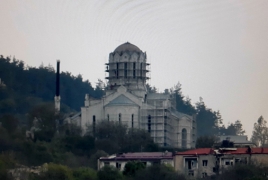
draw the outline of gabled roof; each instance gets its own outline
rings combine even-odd
[[[109,102],[106,106],[119,105],[133,105],[137,106],[137,104],[125,96],[126,95],[121,94],[121,95]]]
[[[213,154],[214,152],[214,150],[210,148],[198,148],[200,149],[187,150],[189,151],[181,152],[177,152],[176,155],[206,155]]]
[[[116,160],[120,161],[125,160],[154,160],[169,159],[173,159],[173,157],[172,152],[135,152],[133,153],[125,153],[114,156],[114,155],[107,157],[101,157],[100,160],[106,160],[111,161]]]

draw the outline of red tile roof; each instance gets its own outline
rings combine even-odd
[[[200,149],[187,150],[189,151],[181,152],[177,152],[176,155],[203,155],[214,154],[216,152],[222,154],[249,154],[248,148],[221,148],[217,150],[209,148],[198,148]],[[251,148],[251,154],[268,154],[268,148],[264,148],[258,147],[260,148]]]
[[[198,148],[200,149],[187,150],[189,151],[181,152],[177,152],[176,155],[204,155],[213,154],[213,149],[209,148]]]
[[[220,151],[221,153],[232,154],[249,154],[248,149],[249,148],[237,148],[236,150],[232,151],[224,150],[224,149]],[[251,148],[251,154],[268,154],[268,148],[265,148],[260,147],[256,148]]]

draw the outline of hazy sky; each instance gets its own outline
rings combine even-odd
[[[0,0],[0,54],[15,57],[26,62],[29,66],[38,66],[42,63],[55,66],[57,58],[61,60],[61,70],[70,72],[75,75],[82,74],[84,79],[88,79],[94,86],[98,79],[104,80],[105,74],[105,64],[108,60],[108,55],[119,45],[127,41],[138,46],[142,50],[147,52],[148,61],[151,63],[150,84],[162,91],[166,88],[171,88],[179,81],[182,85],[183,94],[190,97],[195,104],[201,96],[209,108],[220,111],[225,124],[240,119],[247,133],[251,134],[253,125],[262,114],[267,121],[268,119],[268,33],[268,0],[155,0],[40,0]]]

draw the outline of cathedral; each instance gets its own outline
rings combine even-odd
[[[94,127],[99,121],[113,121],[127,125],[130,128],[144,129],[150,133],[155,143],[161,146],[167,147],[186,148],[195,148],[196,130],[196,125],[194,116],[190,116],[179,112],[175,109],[176,102],[174,98],[171,94],[157,93],[151,93],[147,91],[146,82],[149,79],[148,74],[150,65],[147,61],[146,53],[142,51],[136,46],[128,42],[127,42],[117,47],[113,52],[109,53],[109,62],[105,64],[106,77],[107,81],[107,85],[104,96],[100,99],[92,99],[86,93],[85,98],[84,107],[81,107],[81,112],[69,118],[69,121],[77,123],[85,131],[88,126]]]

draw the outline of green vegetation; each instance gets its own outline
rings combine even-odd
[[[114,122],[101,122],[94,127],[88,127],[88,131],[85,136],[81,136],[81,129],[73,125],[65,125],[62,122],[63,117],[72,112],[78,111],[83,104],[83,100],[86,93],[95,98],[100,98],[103,94],[103,83],[99,80],[95,89],[92,87],[90,82],[83,80],[81,75],[75,76],[68,72],[61,72],[61,110],[62,114],[55,114],[53,101],[55,88],[55,72],[54,68],[50,66],[46,67],[42,65],[38,68],[25,66],[24,62],[0,56],[0,77],[2,81],[0,87],[0,180],[9,180],[8,170],[17,167],[17,165],[36,166],[42,166],[42,171],[40,175],[34,174],[29,175],[30,180],[42,179],[91,180],[128,179],[136,180],[149,179],[186,179],[186,177],[177,173],[170,167],[163,165],[158,165],[145,168],[143,163],[137,162],[131,162],[126,165],[123,173],[112,167],[106,166],[101,170],[97,172],[97,161],[99,157],[125,152],[138,152],[143,151],[152,152],[164,150],[155,144],[147,131],[136,129],[129,129],[125,126]],[[226,127],[222,125],[222,119],[219,111],[214,111],[207,107],[202,99],[193,106],[190,99],[182,94],[180,83],[178,85],[164,92],[175,96],[177,110],[183,113],[196,116],[198,140],[197,141],[197,147],[210,147],[214,140],[213,137],[221,133],[232,135],[241,135],[245,133],[239,120]],[[266,122],[261,116],[254,126],[253,136],[255,141],[262,145],[267,144],[263,139],[267,140],[267,131]],[[34,139],[25,137],[25,131],[34,128]],[[149,92],[156,92],[156,88],[147,85]],[[264,177],[255,175],[249,177],[262,179]],[[175,149],[167,149],[171,152]]]
[[[224,180],[228,179],[229,180],[263,180],[267,179],[268,167],[260,164],[256,164],[252,163],[253,164],[243,165],[237,165],[232,168],[224,169],[220,175],[208,178],[206,179]]]

